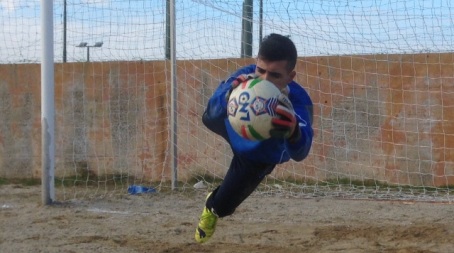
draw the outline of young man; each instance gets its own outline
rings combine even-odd
[[[308,94],[300,85],[293,81],[296,74],[295,69],[297,57],[297,52],[294,44],[288,37],[277,34],[270,34],[264,38],[260,46],[257,59],[255,65],[249,65],[238,70],[229,78],[221,83],[210,99],[203,115],[202,120],[207,128],[223,137],[231,146],[233,153],[232,161],[223,181],[213,192],[209,193],[195,234],[195,240],[200,243],[206,242],[214,233],[218,218],[224,217],[233,214],[235,210],[257,187],[267,174],[272,172],[276,165],[290,160],[301,161],[308,155],[312,142],[313,134],[312,125],[313,104]],[[278,99],[280,103],[276,108],[277,117],[272,120],[273,128],[270,132],[272,138],[262,141],[252,141],[241,138],[233,129],[227,118],[227,103],[230,93],[242,82],[250,78],[257,78],[270,81],[284,93]]]

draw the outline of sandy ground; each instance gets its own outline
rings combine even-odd
[[[2,185],[0,189],[0,252],[160,252],[164,253],[195,252],[245,252],[249,253],[258,252],[288,253],[299,252],[394,252],[399,253],[422,252],[454,252],[454,204],[389,201],[371,201],[328,199],[300,199],[280,197],[266,197],[255,195],[248,199],[239,207],[234,215],[220,220],[216,232],[211,240],[201,246],[193,240],[195,227],[204,202],[205,191],[187,193],[158,193],[142,195],[126,195],[70,200],[49,206],[41,205],[41,186],[28,187],[13,185]]]

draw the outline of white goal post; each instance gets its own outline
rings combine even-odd
[[[208,99],[219,83],[239,67],[254,62],[261,37],[273,32],[288,35],[295,43],[299,53],[296,81],[306,88],[314,102],[314,143],[309,157],[301,163],[291,162],[279,166],[267,177],[259,188],[256,194],[282,194],[304,197],[331,197],[451,201],[454,187],[454,118],[451,95],[454,91],[454,56],[452,52],[454,37],[453,5],[450,1],[396,0],[367,1],[221,0],[176,0],[146,1],[99,0],[81,1],[53,1],[55,82],[55,183],[57,199],[79,198],[88,194],[83,189],[95,189],[98,194],[126,193],[129,185],[151,186],[163,191],[174,188],[191,191],[195,183],[211,188],[221,180],[229,164],[231,153],[227,144],[203,126],[201,115]],[[41,139],[32,133],[40,132],[39,119],[39,70],[41,59],[39,2],[30,1],[2,1],[0,5],[0,20],[4,26],[0,38],[3,45],[0,49],[0,135],[0,178],[41,177]]]

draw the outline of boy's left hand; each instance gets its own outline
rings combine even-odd
[[[270,131],[270,135],[274,138],[289,138],[293,136],[297,123],[294,110],[292,105],[290,101],[286,95],[280,94],[278,97],[279,104],[276,106],[275,111],[277,116],[272,119],[273,128]]]

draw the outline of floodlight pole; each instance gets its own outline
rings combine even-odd
[[[263,0],[260,0],[259,5],[259,45],[262,41],[263,35]]]
[[[171,0],[166,0],[166,29],[165,48],[165,58],[166,60],[170,60],[171,58],[171,50],[174,50],[172,49],[171,40],[171,19]]]
[[[81,42],[78,46],[75,47],[86,47],[87,49],[87,62],[91,61],[90,60],[90,48],[93,47],[102,47],[103,43],[104,42],[97,42],[93,45],[87,45],[89,44],[85,42]]]
[[[63,17],[63,63],[67,62],[67,52],[66,47],[67,41],[66,43],[67,37],[67,33],[66,35],[67,29],[67,2],[68,1],[64,0]]]
[[[242,25],[241,42],[241,58],[248,58],[252,57],[252,44],[253,14],[253,0],[244,0],[243,5]]]
[[[87,62],[91,61],[89,60],[90,58],[90,46],[87,46]]]

